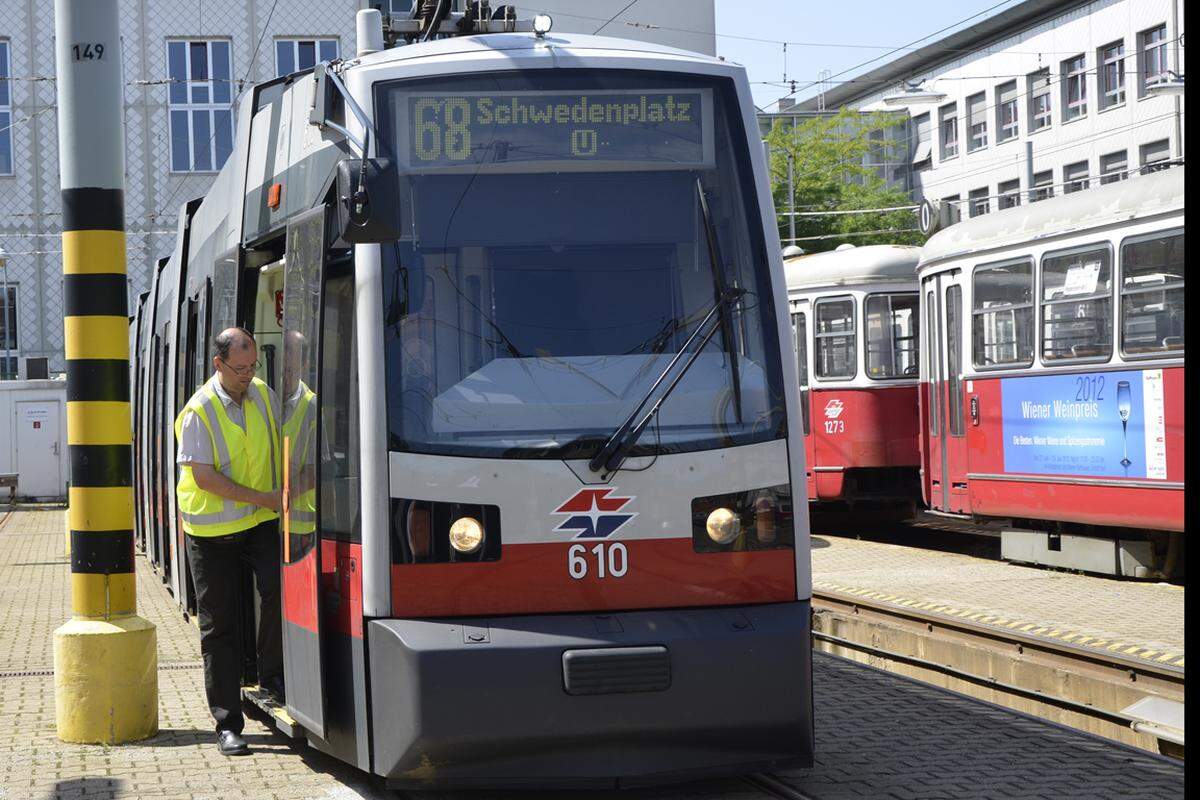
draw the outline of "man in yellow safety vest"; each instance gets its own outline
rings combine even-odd
[[[186,552],[195,586],[208,705],[215,719],[219,751],[226,755],[243,755],[250,751],[241,734],[243,726],[240,685],[243,660],[240,619],[244,612],[241,580],[243,563],[252,567],[261,601],[257,643],[259,684],[283,698],[279,554],[280,469],[279,404],[272,390],[255,375],[259,357],[253,335],[241,328],[229,328],[215,337],[214,375],[194,393],[175,421],[179,470],[176,491],[180,518],[186,534]]]

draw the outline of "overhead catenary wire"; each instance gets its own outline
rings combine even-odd
[[[788,93],[767,104],[766,106],[777,105],[780,100],[793,96],[799,91],[804,91],[823,82],[826,82],[884,59],[896,53],[914,46],[932,37],[958,27],[979,17],[990,13],[995,10],[1017,0],[1000,0],[1002,1],[983,10],[904,45],[842,70],[821,80],[813,81],[800,88],[794,88]]]
[[[835,115],[837,111],[830,112],[802,111],[796,112],[789,110],[782,112],[765,112],[780,118],[808,116],[815,118],[826,118]],[[881,109],[874,111],[859,113],[866,114],[874,114],[904,116],[906,126],[909,120],[914,119],[928,113],[932,115],[932,111],[912,114],[910,109]],[[894,148],[900,144],[910,144],[915,139],[920,139],[915,130],[905,136],[881,141],[880,144],[886,148]],[[1027,78],[1042,70],[1034,70],[1033,72],[1015,75],[972,76],[963,80],[1014,79]],[[1045,90],[1052,90],[1057,86],[1060,90],[1062,81],[1072,76],[1059,73],[1047,75]],[[1043,86],[1020,91],[1009,100],[1019,101],[1028,100],[1037,92],[1042,91]],[[1003,103],[998,102],[984,106],[982,110],[991,122],[991,112],[997,111]],[[1127,69],[1122,72],[1127,76],[1140,74],[1136,68],[1131,70]],[[939,104],[939,109],[953,102],[957,104],[957,100]],[[1095,71],[1085,71],[1085,73],[1074,73],[1075,75],[1082,74],[1099,74]],[[1067,124],[1076,120],[1065,120],[1057,124]],[[1143,100],[1148,98],[1139,98],[1139,102]]]
[[[841,209],[821,211],[789,212],[777,212],[777,216],[798,216],[803,217],[865,214],[884,213],[900,211],[910,211],[919,208],[919,205],[904,205],[902,206],[895,206],[878,208],[858,209]]]
[[[781,241],[793,242],[823,240],[842,238],[854,236],[859,236],[880,235],[894,233],[920,232],[918,228],[885,228],[881,229],[864,231],[855,231],[799,237],[783,237]]]

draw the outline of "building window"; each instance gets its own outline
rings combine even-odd
[[[233,134],[231,46],[229,40],[168,40],[167,45],[169,77],[169,112],[171,172],[208,172],[220,170],[232,150]]]
[[[915,143],[911,164],[918,169],[926,169],[932,166],[931,122],[929,113],[927,112],[913,118],[914,139]]]
[[[338,56],[339,48],[337,39],[278,39],[275,44],[276,50],[276,76],[280,77],[296,72],[310,69],[318,62],[334,61]]]
[[[18,331],[17,286],[9,285],[5,287],[0,286],[0,380],[16,378],[18,373]]]
[[[1089,188],[1089,165],[1087,161],[1083,161],[1070,164],[1065,166],[1063,175],[1064,179],[1064,193],[1067,194],[1083,190]]]
[[[1042,262],[1042,360],[1046,362],[1073,359],[1107,359],[1112,351],[1112,283],[1111,254],[1106,245],[1082,251],[1044,258]]]
[[[1053,197],[1054,195],[1053,180],[1053,170],[1049,170],[1033,174],[1033,183],[1031,188],[1032,196],[1031,200],[1035,202]]]
[[[952,103],[939,109],[939,126],[941,141],[940,159],[947,160],[956,157],[958,153],[958,124],[957,103]]]
[[[1049,68],[1028,75],[1029,88],[1028,92],[1029,100],[1030,129],[1031,133],[1050,127],[1052,123],[1052,96]]]
[[[968,127],[969,131],[968,152],[987,147],[986,93],[981,92],[968,98],[966,102]]]
[[[1064,118],[1067,122],[1081,117],[1087,114],[1087,78],[1085,57],[1083,54],[1062,62],[1062,74],[1064,109]]]
[[[849,297],[818,299],[815,304],[815,321],[814,340],[816,363],[816,375],[820,378],[852,378],[856,373],[856,337],[854,307],[854,300]]]
[[[1018,178],[1012,180],[999,183],[997,194],[997,205],[1000,210],[1016,207],[1020,205],[1020,182]]]
[[[1180,230],[1152,235],[1121,245],[1121,325],[1122,351],[1127,354],[1143,355],[1156,353],[1177,354],[1184,350],[1184,323],[1184,233]]]
[[[1148,174],[1166,168],[1166,164],[1170,159],[1170,149],[1169,140],[1165,139],[1143,145],[1139,147],[1140,174]]]
[[[17,285],[8,285],[3,292],[0,292],[0,350],[13,351],[18,350],[17,319]]]
[[[915,292],[900,294],[873,294],[868,296],[865,304],[866,372],[871,379],[916,378],[918,373],[917,349],[918,323],[918,296]]]
[[[1004,365],[1028,365],[1032,363],[1034,319],[1033,300],[1033,264],[1029,260],[1012,263],[976,268],[973,278],[973,357],[976,367],[990,367]]]
[[[1113,183],[1125,179],[1127,175],[1128,167],[1127,152],[1124,150],[1100,156],[1100,185]]]
[[[987,187],[983,187],[969,192],[969,213],[970,217],[976,217],[989,213],[989,191]]]
[[[10,49],[8,41],[0,39],[0,175],[13,175],[13,154],[11,128],[12,120],[10,73]]]
[[[1100,65],[1098,74],[1099,86],[1099,95],[1098,102],[1101,110],[1125,103],[1125,53],[1123,40],[1101,47],[1098,52],[1098,61]]]
[[[1139,34],[1139,48],[1141,52],[1140,84],[1143,96],[1145,89],[1167,78],[1169,69],[1168,55],[1166,37],[1166,25],[1164,24]]]
[[[1014,80],[1000,85],[997,89],[997,143],[1007,141],[1019,136],[1019,106],[1017,84]]]

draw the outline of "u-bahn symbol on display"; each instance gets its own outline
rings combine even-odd
[[[576,531],[574,539],[606,539],[636,516],[635,512],[618,513],[637,497],[631,496],[624,497],[615,495],[616,488],[597,489],[586,488],[579,491],[559,506],[553,513],[570,515],[555,530],[561,532]]]

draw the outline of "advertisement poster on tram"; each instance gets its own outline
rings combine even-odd
[[[1003,419],[1004,469],[1006,473],[1166,479],[1165,429],[1162,370],[1145,370],[1006,378],[1001,381]]]

